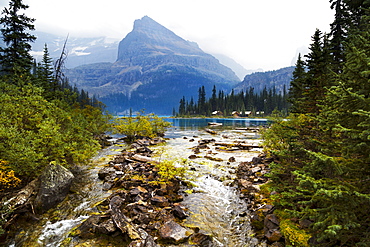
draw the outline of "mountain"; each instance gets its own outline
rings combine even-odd
[[[144,109],[148,112],[154,112],[158,114],[170,114],[174,108],[178,109],[179,101],[183,96],[190,99],[190,97],[197,98],[199,87],[205,86],[209,94],[214,84],[220,90],[228,91],[240,81],[231,69],[223,65],[214,57],[202,51],[196,43],[185,40],[147,16],[135,21],[133,29],[119,44],[118,49],[117,60],[113,63],[99,63],[83,65],[69,70],[67,74],[71,84],[76,84],[78,88],[83,89],[98,96],[107,105],[109,110],[115,113],[128,111],[131,107],[134,111]]]
[[[291,66],[292,67],[288,67],[272,71],[262,72],[258,72],[245,76],[243,81],[234,87],[234,92],[237,93],[243,91],[249,90],[250,87],[253,87],[255,92],[261,92],[265,87],[268,89],[275,87],[278,92],[283,92],[285,86],[286,90],[289,89],[293,71],[295,67]]]
[[[84,38],[72,37],[63,37],[47,33],[37,31],[32,33],[37,37],[36,41],[32,45],[32,50],[30,53],[37,61],[41,61],[43,55],[44,45],[47,44],[50,56],[54,61],[60,56],[65,42],[67,41],[66,46],[68,57],[65,64],[67,68],[73,68],[81,65],[99,62],[113,62],[116,60],[117,54],[118,41],[113,40],[109,40],[105,37]]]
[[[255,72],[261,72],[264,70],[260,69],[254,70],[246,69],[241,65],[231,58],[223,54],[212,54],[214,57],[218,59],[220,63],[228,67],[233,70],[240,80],[244,80],[243,79],[246,75],[251,74]]]

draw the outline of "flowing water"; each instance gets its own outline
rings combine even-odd
[[[264,246],[264,244],[258,242],[253,236],[253,232],[250,227],[249,216],[246,203],[240,199],[237,190],[231,186],[234,179],[237,166],[241,162],[249,161],[258,154],[262,150],[258,149],[248,151],[228,152],[216,150],[212,144],[209,144],[207,149],[201,150],[201,153],[197,154],[198,158],[188,162],[188,167],[190,171],[187,176],[187,179],[192,182],[195,186],[182,203],[189,209],[190,215],[184,222],[185,226],[201,228],[200,232],[213,236],[214,246],[233,246],[237,247],[248,246]],[[194,129],[190,126],[175,129],[171,134],[177,137],[168,141],[166,152],[167,158],[176,159],[185,158],[193,154],[192,147],[196,146],[199,140],[205,140],[213,139],[217,142],[226,143],[235,142],[243,142],[252,144],[256,144],[260,143],[259,135],[254,132],[248,132],[244,130],[237,130],[223,127],[219,129],[217,135],[212,135],[202,130]],[[234,158],[235,162],[229,162],[230,157]]]
[[[207,149],[202,149],[196,160],[188,160],[187,165],[188,171],[186,179],[195,186],[188,191],[182,204],[189,208],[189,216],[182,225],[193,228],[199,228],[201,233],[213,236],[214,246],[233,246],[237,247],[252,246],[264,246],[255,239],[249,223],[249,214],[245,202],[239,198],[238,192],[232,186],[232,182],[235,177],[236,168],[240,162],[249,161],[262,150],[230,152],[216,150],[214,146],[209,144]],[[97,175],[99,169],[111,159],[113,155],[118,153],[123,147],[113,146],[103,150],[94,158],[92,166],[83,168],[80,174],[78,181],[73,188],[74,192],[55,209],[44,215],[42,220],[36,224],[32,223],[19,233],[17,237],[9,246],[46,246],[55,247],[60,246],[72,229],[77,226],[93,212],[94,205],[110,194],[102,190],[102,184]],[[212,135],[201,129],[207,125],[206,119],[200,119],[193,122],[186,120],[170,120],[176,125],[165,134],[169,139],[166,146],[155,148],[159,159],[180,159],[187,158],[193,154],[192,147],[196,146],[201,139],[213,139],[217,142],[229,142],[236,141],[254,144],[260,142],[258,134],[254,132],[249,132],[244,129],[236,130],[237,127],[244,127],[263,124],[267,121],[257,122],[250,121],[234,122],[225,119],[223,127],[217,127],[218,135]],[[229,162],[231,156],[236,161]],[[67,246],[74,246],[78,243],[72,243]]]
[[[21,222],[22,226],[14,241],[8,246],[15,246],[34,247],[38,246],[55,247],[60,246],[62,242],[67,236],[72,229],[78,225],[92,213],[94,205],[108,196],[109,192],[102,190],[102,184],[97,175],[99,170],[111,159],[123,149],[123,147],[111,146],[110,147],[99,151],[90,164],[81,168],[77,171],[77,178],[71,189],[72,191],[64,201],[58,205],[56,209],[50,210],[44,214],[42,219],[38,222]]]

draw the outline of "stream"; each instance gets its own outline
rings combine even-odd
[[[185,191],[187,195],[181,204],[188,208],[189,217],[181,224],[186,227],[197,228],[203,233],[213,237],[214,246],[226,247],[230,246],[239,247],[250,246],[263,247],[265,243],[259,243],[254,237],[249,221],[249,216],[246,203],[240,199],[237,191],[232,185],[237,167],[240,162],[250,161],[261,152],[261,149],[254,149],[247,151],[239,151],[235,152],[223,151],[210,144],[207,148],[200,150],[196,159],[189,159],[186,164],[188,172],[185,180],[194,185],[193,189]],[[21,246],[48,246],[52,247],[63,246],[105,246],[98,244],[91,244],[87,245],[73,241],[66,245],[65,241],[72,229],[79,225],[82,221],[95,212],[94,205],[108,197],[112,192],[102,190],[102,184],[97,175],[100,169],[126,146],[124,143],[119,143],[108,148],[101,150],[89,166],[83,167],[78,173],[78,178],[67,198],[54,209],[44,214],[42,219],[37,222],[24,222],[16,238],[8,246],[16,247]],[[212,139],[216,142],[242,142],[250,144],[258,144],[260,140],[257,132],[247,130],[243,127],[251,125],[234,124],[213,127],[217,131],[217,135],[208,133],[194,123],[184,126],[178,125],[169,129],[166,134],[167,142],[166,146],[150,147],[156,154],[156,159],[182,159],[187,158],[194,153],[192,148],[197,145],[199,140]],[[188,244],[181,244],[175,246],[195,246]]]

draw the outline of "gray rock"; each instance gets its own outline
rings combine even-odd
[[[155,195],[155,196],[151,198],[151,202],[152,204],[157,206],[160,207],[166,207],[170,205],[168,199],[166,197],[162,196]]]
[[[167,221],[159,230],[160,237],[164,240],[174,243],[180,243],[186,241],[193,232],[192,230],[188,230],[177,223],[173,221]]]
[[[280,228],[279,227],[279,222],[277,217],[275,217],[277,216],[273,214],[269,214],[267,215],[266,216],[264,222],[265,227],[269,230],[276,229]]]
[[[59,203],[64,200],[68,193],[72,183],[74,176],[69,170],[62,166],[53,162],[51,162],[45,169],[42,174],[40,178],[40,185],[38,193],[35,200],[35,204],[37,208],[44,212],[51,208],[55,206]]]
[[[113,177],[111,176],[115,175],[116,169],[113,167],[105,167],[101,169],[100,169],[98,173],[98,174],[99,179],[106,180],[110,180],[106,178],[109,177]]]
[[[197,245],[198,246],[206,247],[210,247],[214,246],[212,241],[212,237],[210,235],[206,235],[201,233],[196,233],[191,236],[191,242]]]
[[[274,230],[270,230],[265,233],[265,237],[269,240],[267,241],[274,242],[279,241],[282,237],[282,233],[278,230],[276,229],[272,229]]]

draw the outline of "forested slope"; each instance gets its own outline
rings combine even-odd
[[[303,60],[300,56],[297,62],[290,88],[291,114],[287,121],[277,118],[271,128],[264,133],[266,150],[278,160],[271,167],[270,191],[275,191],[272,197],[277,208],[276,212],[282,220],[281,230],[285,235],[288,243],[295,246],[370,246],[370,223],[368,215],[370,211],[370,131],[370,27],[369,23],[370,3],[366,1],[331,0],[332,8],[337,11],[329,34],[325,34],[318,30],[313,35],[309,53]],[[298,223],[303,221],[311,223],[306,233],[311,237],[309,243],[305,242]]]

